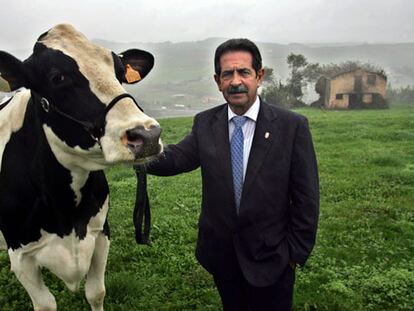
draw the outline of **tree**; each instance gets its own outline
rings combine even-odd
[[[264,100],[270,104],[286,108],[293,108],[300,107],[304,106],[304,103],[300,101],[293,95],[291,91],[291,86],[285,85],[280,81],[278,82],[274,82],[266,87],[262,90],[261,96]]]
[[[304,78],[303,69],[307,64],[307,60],[303,55],[290,53],[287,58],[287,62],[291,72],[291,74],[285,86],[281,81],[274,83],[273,72],[272,68],[265,67],[265,79],[268,72],[269,76],[265,81],[267,85],[263,90],[261,96],[268,102],[272,104],[288,108],[299,107],[305,104],[300,100],[303,95],[302,88],[305,84]]]
[[[270,83],[274,82],[274,72],[273,68],[267,67],[265,65],[264,70],[264,78],[263,82],[266,83]]]
[[[296,54],[292,53],[288,55],[287,60],[288,65],[291,70],[298,70],[308,64],[306,58],[301,54]]]
[[[292,95],[298,100],[303,96],[302,87],[305,86],[304,79],[303,67],[304,67],[308,64],[306,58],[301,54],[294,54],[292,53],[288,55],[287,60],[288,65],[291,71],[291,75],[288,81],[287,87],[288,86]]]
[[[304,68],[303,73],[304,77],[308,83],[315,83],[322,75],[323,77],[323,68],[318,64],[320,63],[310,63]]]
[[[390,84],[387,91],[387,92],[390,102],[396,102],[408,104],[414,104],[414,86],[408,86],[397,88],[392,88]]]

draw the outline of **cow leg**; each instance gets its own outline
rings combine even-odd
[[[9,255],[11,263],[11,269],[15,274],[17,278],[29,294],[35,311],[56,311],[57,308],[55,299],[46,286],[43,281],[40,268],[33,257],[9,251]]]
[[[102,232],[100,232],[97,237],[94,252],[91,263],[90,268],[88,272],[86,281],[85,285],[85,289],[86,297],[93,311],[103,311],[103,303],[105,294],[105,290],[104,277],[110,242],[108,236]]]

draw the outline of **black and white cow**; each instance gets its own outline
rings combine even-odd
[[[154,60],[150,53],[134,49],[117,55],[106,49],[92,43],[70,25],[63,24],[57,26],[40,36],[30,57],[22,62],[6,52],[0,52],[0,71],[3,78],[8,81],[12,90],[25,87],[14,95],[12,99],[0,105],[0,231],[5,241],[13,271],[30,296],[35,310],[56,310],[56,300],[42,281],[41,268],[46,268],[63,280],[70,290],[77,290],[82,279],[86,277],[85,290],[87,299],[93,310],[102,310],[105,292],[104,275],[109,246],[107,217],[108,207],[108,185],[102,169],[119,162],[134,163],[146,163],[162,151],[159,124],[141,111],[133,98],[127,94],[121,83],[134,83],[145,77],[152,68]]]

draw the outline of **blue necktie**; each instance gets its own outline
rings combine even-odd
[[[243,155],[244,137],[242,127],[247,120],[247,117],[241,116],[236,116],[231,119],[235,126],[235,128],[231,140],[231,151],[232,169],[233,177],[234,191],[237,213],[238,215],[239,209],[241,196],[243,184]]]

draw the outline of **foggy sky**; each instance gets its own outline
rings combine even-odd
[[[158,42],[169,41],[176,42],[201,40],[211,37],[229,38],[234,37],[246,37],[255,41],[284,43],[369,42],[414,42],[414,1],[410,0],[283,0],[217,0],[205,1],[183,0],[176,1],[146,0],[30,0],[0,0],[1,5],[0,16],[0,50],[13,50],[32,47],[39,35],[58,23],[69,22],[91,39],[102,39],[120,42]]]

